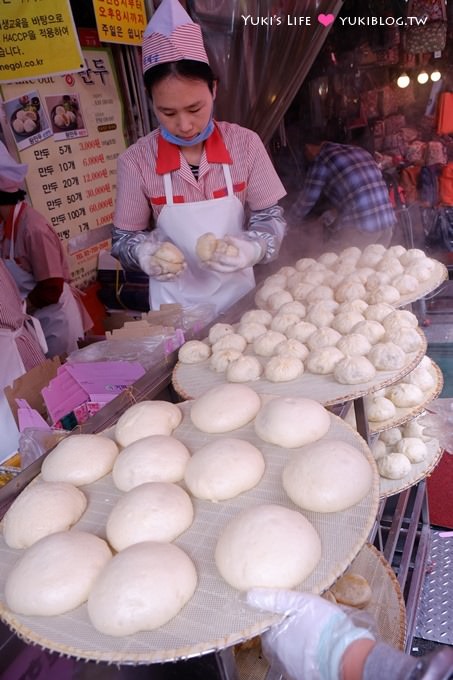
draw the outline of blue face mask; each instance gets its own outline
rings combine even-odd
[[[181,138],[172,134],[162,125],[160,125],[160,132],[163,138],[167,141],[178,146],[182,146],[187,147],[194,146],[206,140],[212,133],[214,129],[214,124],[212,116],[204,129],[197,135],[193,138],[189,140]]]

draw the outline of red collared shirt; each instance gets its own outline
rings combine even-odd
[[[216,122],[215,130],[205,143],[200,163],[198,182],[194,176],[189,165],[177,146],[169,143],[161,137],[157,129],[127,149],[118,159],[116,204],[114,222],[116,228],[132,231],[144,230],[155,220],[166,203],[163,178],[164,174],[170,172],[175,203],[194,202],[218,198],[226,195],[225,179],[222,164],[229,164],[235,196],[252,210],[262,210],[275,204],[287,194],[258,135],[251,130],[225,122]]]

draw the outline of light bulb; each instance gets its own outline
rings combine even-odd
[[[427,72],[425,71],[421,71],[417,76],[417,80],[420,84],[424,84],[428,82],[429,78],[429,76]]]
[[[409,76],[405,73],[399,76],[397,80],[397,85],[398,87],[403,89],[409,86],[410,82],[410,80]]]
[[[436,70],[432,72],[430,77],[433,82],[436,82],[440,80],[442,76],[441,75],[440,71],[436,69]]]

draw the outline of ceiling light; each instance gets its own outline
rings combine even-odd
[[[436,69],[432,72],[430,77],[433,82],[436,82],[440,80],[442,76],[441,75],[440,71]]]
[[[429,78],[429,76],[427,72],[425,71],[421,71],[417,76],[417,80],[420,84],[424,84],[428,82]]]
[[[403,89],[409,86],[410,82],[410,78],[409,77],[405,72],[398,77],[397,82],[397,86]]]

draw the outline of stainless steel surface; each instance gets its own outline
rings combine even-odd
[[[453,567],[453,536],[440,536],[444,532],[437,530],[431,530],[429,538],[429,568],[423,585],[416,625],[416,635],[421,638],[447,644],[453,645],[453,581],[451,575]]]

